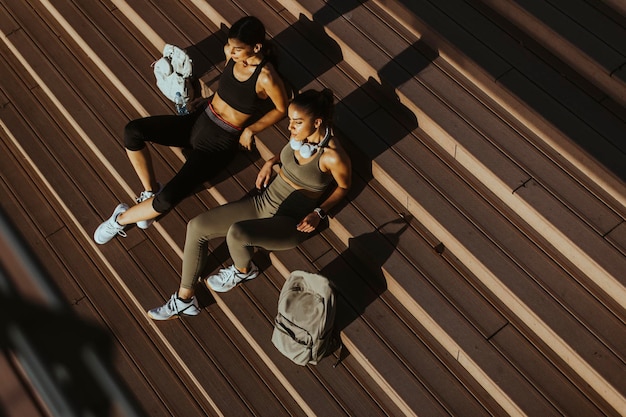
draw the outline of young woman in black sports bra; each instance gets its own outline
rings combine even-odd
[[[332,133],[333,93],[326,89],[322,91],[309,90],[297,95],[288,107],[290,140],[278,155],[269,159],[260,170],[256,180],[256,186],[263,191],[259,194],[214,208],[195,217],[188,224],[184,252],[180,287],[164,305],[150,310],[147,314],[155,320],[165,320],[182,316],[195,316],[201,311],[194,296],[194,286],[202,273],[208,257],[208,243],[212,238],[225,237],[234,264],[205,279],[204,283],[214,291],[225,292],[242,282],[255,278],[259,272],[251,259],[256,246],[272,251],[291,249],[307,239],[318,226],[329,210],[345,197],[351,185],[351,161]],[[274,176],[273,165],[281,165],[278,175]]]
[[[273,66],[267,59],[268,45],[265,39],[265,28],[258,18],[248,16],[237,21],[229,30],[227,43],[224,48],[227,62],[216,93],[209,99],[201,99],[201,105],[188,115],[181,116],[175,115],[154,116],[133,120],[125,126],[124,141],[128,156],[145,190],[137,199],[137,204],[130,208],[124,203],[118,205],[112,216],[96,229],[93,237],[97,243],[104,244],[117,235],[126,236],[124,230],[127,225],[135,223],[142,229],[147,228],[156,217],[167,212],[192,193],[203,183],[225,168],[235,155],[238,145],[247,150],[252,150],[255,135],[285,117],[288,100],[284,85]],[[157,183],[150,154],[145,142],[190,149],[186,154],[186,161],[176,175],[162,187]],[[252,123],[247,124],[264,100],[272,100],[273,108]]]

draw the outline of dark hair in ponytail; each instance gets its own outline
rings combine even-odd
[[[272,44],[266,38],[265,28],[262,22],[257,18],[253,16],[246,16],[235,22],[228,31],[228,38],[232,39],[236,39],[250,46],[254,46],[258,44],[263,45],[261,50],[265,58],[269,59],[274,58]]]
[[[331,128],[334,115],[334,98],[332,90],[326,88],[321,91],[311,89],[303,92],[294,97],[291,103],[310,116],[314,119],[321,119],[323,127]]]

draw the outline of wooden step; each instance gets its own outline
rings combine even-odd
[[[407,39],[419,39],[419,43],[434,50],[457,72],[477,86],[478,91],[471,91],[485,101],[494,101],[496,105],[510,114],[509,122],[523,132],[530,132],[536,136],[535,146],[569,169],[571,174],[585,183],[591,180],[594,192],[611,205],[622,208],[626,204],[623,171],[620,175],[623,156],[615,156],[612,145],[606,144],[606,140],[596,136],[597,132],[588,129],[587,125],[569,112],[558,108],[582,95],[557,102],[548,92],[557,88],[564,92],[572,92],[577,89],[555,76],[535,79],[537,75],[549,70],[543,63],[533,60],[514,42],[508,41],[506,46],[488,45],[495,42],[507,42],[505,33],[502,37],[484,17],[477,16],[476,20],[478,28],[461,26],[458,22],[470,21],[465,15],[470,16],[477,13],[466,8],[447,13],[428,1],[413,2],[409,5],[394,1],[376,2],[370,7],[376,15],[388,13],[399,22],[402,30],[413,35]],[[615,114],[622,115],[623,111],[617,108]],[[582,111],[582,120],[587,119],[586,113]],[[483,38],[480,34],[483,27],[486,33]]]
[[[143,249],[146,243],[139,242],[130,242],[124,241],[125,246],[128,246],[129,251],[133,254],[133,256],[142,267],[142,268],[149,269],[147,267],[151,262],[141,261],[142,258],[145,258],[145,255],[141,255],[141,253],[145,253],[148,249]],[[164,266],[155,266],[155,268],[160,271],[164,270]],[[357,404],[366,404],[361,400],[354,402]],[[145,300],[141,300],[140,303],[144,305]],[[332,377],[336,379],[336,374]],[[325,413],[320,412],[321,415]],[[155,275],[159,275],[155,273]],[[319,398],[319,396],[316,397]]]
[[[285,408],[289,410],[311,409],[317,414],[328,415],[332,410],[339,411],[333,404],[338,404],[341,410],[367,410],[371,405],[370,401],[362,391],[350,392],[347,387],[351,387],[350,379],[343,371],[340,378],[336,373],[313,369],[311,374],[308,374],[303,382],[301,374],[292,374],[290,366],[282,366],[280,357],[273,357],[277,354],[267,340],[268,332],[271,327],[271,314],[270,310],[275,304],[278,289],[280,285],[280,278],[268,269],[267,279],[254,281],[245,286],[241,291],[233,292],[232,301],[225,301],[219,296],[217,305],[220,309],[211,309],[210,305],[208,309],[219,318],[214,319],[220,324],[216,330],[224,335],[223,340],[227,338],[233,341],[229,346],[235,346],[239,349],[246,345],[253,347],[242,356],[248,359],[252,359],[256,365],[252,366],[253,369],[263,369],[261,380],[275,382],[265,382],[272,387],[277,379],[285,389],[273,397],[282,402],[286,398],[296,397]],[[137,238],[144,234],[133,230],[134,237],[123,241],[123,246],[118,244],[114,249],[105,248],[106,258],[117,257],[124,258],[127,249],[130,253],[132,261],[138,265],[129,270],[138,269],[137,276],[146,276],[142,279],[127,280],[122,278],[121,282],[129,286],[130,294],[138,294],[145,291],[146,282],[150,281],[154,289],[149,296],[144,296],[134,304],[147,309],[153,304],[159,303],[171,293],[171,289],[176,287],[178,281],[177,274],[180,262],[179,254],[181,249],[175,246],[180,245],[181,239],[184,234],[184,225],[187,220],[199,211],[216,204],[216,200],[210,201],[204,193],[198,198],[194,198],[192,204],[183,204],[179,210],[165,217],[157,223],[157,227],[150,230],[145,234],[157,243],[151,243]],[[537,409],[544,410],[562,409],[575,409],[574,404],[580,404],[581,408],[595,413],[596,405],[606,413],[611,414],[611,408],[605,404],[592,393],[586,393],[593,398],[590,400],[573,393],[577,391],[576,385],[572,385],[567,381],[563,381],[555,364],[547,362],[547,358],[532,346],[527,344],[531,334],[526,328],[517,329],[505,333],[496,332],[497,327],[480,317],[478,311],[466,311],[473,308],[469,302],[463,307],[463,300],[459,300],[460,296],[448,294],[445,303],[449,299],[456,300],[451,304],[459,307],[463,312],[462,317],[476,316],[470,321],[485,334],[492,336],[502,334],[502,337],[493,337],[494,340],[498,340],[499,349],[506,351],[506,356],[518,364],[524,363],[524,359],[533,358],[544,365],[537,368],[550,369],[547,375],[539,375],[529,366],[523,371],[524,378],[528,378],[541,391],[552,391],[548,394],[550,406],[542,400],[533,405],[528,399],[533,397],[532,390],[522,389],[520,393],[515,393],[512,387],[516,385],[510,380],[502,383],[505,392],[514,397],[510,404],[521,404],[521,408],[534,415],[530,412]],[[410,397],[409,393],[403,393],[402,389],[408,389],[397,382],[391,385],[391,390],[383,395],[384,391],[379,384],[383,380],[391,381],[397,376],[396,381],[402,381],[400,375],[407,375],[403,378],[410,378],[400,366],[400,371],[397,375],[388,373],[392,368],[400,365],[395,361],[387,364],[376,355],[370,356],[371,352],[366,351],[367,344],[353,337],[352,347],[359,360],[350,360],[346,365],[347,372],[353,375],[358,375],[362,378],[369,374],[386,373],[386,377],[378,375],[369,375],[370,377],[360,383],[367,388],[368,395],[377,402],[376,408],[390,415],[394,415],[401,409],[407,412],[413,409],[409,404],[417,399]],[[473,387],[472,395],[477,396],[482,406],[497,414],[498,406],[490,397],[496,395],[492,393],[487,393],[475,385],[475,377],[471,376],[466,369],[455,363],[453,357],[446,356],[445,350],[439,346],[444,338],[443,332],[434,338],[430,333],[435,326],[440,326],[444,323],[437,323],[434,327],[430,327],[428,331],[424,331],[422,337],[428,340],[428,349],[422,351],[433,350],[437,352],[437,360],[429,359],[431,364],[446,363],[448,367],[454,368],[452,374],[440,371],[425,375],[438,376],[442,381],[461,380]],[[136,187],[127,185],[124,179],[133,177],[132,171],[128,176],[122,175],[112,175],[110,186],[102,193],[107,197],[101,197],[96,210],[106,210],[106,207],[111,207],[118,198],[127,198]],[[226,180],[222,183],[216,184],[215,191],[210,195],[220,195],[226,200],[230,200],[245,192],[246,187],[237,189],[243,184],[249,183],[249,180],[239,179],[253,176],[254,167],[246,165],[244,160],[244,170],[236,169],[237,173],[232,182]],[[434,394],[419,390],[424,399],[432,404],[432,410],[443,410],[439,407],[455,407],[454,395],[464,396],[463,391],[456,386],[455,390],[458,394],[440,392],[446,388],[433,388],[436,384],[430,385],[428,376],[421,378],[422,384],[428,385],[428,391],[435,391]],[[206,351],[214,341],[208,336],[203,324],[189,321],[189,329],[186,322],[180,326],[173,327],[166,331],[166,340],[175,340],[180,332],[186,329],[194,340],[202,340],[201,344]],[[250,402],[254,404],[245,406],[258,411],[261,414],[265,414],[267,409],[271,408],[271,404],[266,409],[263,403],[264,395],[251,395],[249,389],[238,388],[245,386],[246,378],[234,374],[231,380],[235,386],[234,391],[245,398],[250,395]],[[337,214],[337,221],[333,221],[332,231],[336,232],[344,242],[352,236],[356,239],[363,231],[363,225],[348,232],[346,231],[352,223],[353,218],[339,219],[344,212]],[[364,196],[373,196],[374,189],[367,188],[368,194],[364,193],[366,189],[362,187],[359,197],[363,193],[361,204],[357,201],[344,209],[346,214],[353,213],[367,212],[368,204],[372,199]],[[321,393],[326,399],[326,392],[332,392],[331,398],[340,399],[335,403],[331,401],[327,404],[317,404],[305,394],[310,389],[315,393],[320,393],[320,387],[315,384],[311,385],[307,381],[320,380],[324,388]],[[110,140],[116,136],[113,129],[109,127],[120,123],[112,119],[124,120],[122,116],[116,117],[112,116],[103,125],[108,127],[99,134],[105,137],[109,137],[109,143],[119,147],[119,140]],[[158,153],[159,167],[165,172],[170,172],[175,169],[176,159],[166,152]],[[401,274],[387,271],[386,275],[395,286],[394,295],[384,298],[386,303],[392,303],[397,294],[401,294],[405,292],[411,292],[409,288],[405,288],[401,285],[396,286],[395,282]],[[388,336],[375,345],[380,347],[374,352],[381,352],[385,354],[383,345],[396,344],[399,348],[393,352],[399,352],[407,348],[403,346],[402,341],[407,339]],[[363,327],[354,327],[349,330],[357,333],[355,329],[362,329],[361,332],[366,335],[374,335],[374,330],[376,325],[383,329],[389,328],[390,332],[395,326],[393,321],[385,327],[385,321]],[[162,17],[165,9],[174,12],[179,8],[166,9],[172,5],[165,5],[163,10],[156,12],[151,9],[143,15],[152,19],[161,19],[164,27],[170,27],[169,20]],[[128,165],[121,150],[117,155],[112,155],[113,167],[101,168],[103,172],[107,170],[111,173],[117,172],[117,166],[123,169],[124,165]],[[326,83],[331,83],[334,76],[337,80],[336,74],[325,79],[301,73],[300,78],[294,78],[303,86],[310,84],[318,84],[312,81],[317,78]],[[383,224],[382,219],[386,217],[381,210],[377,209],[378,205],[372,205],[372,212],[368,214],[368,218],[375,224]],[[150,91],[158,97],[152,85],[152,75],[148,70],[145,80],[141,81],[142,89]],[[449,248],[443,252],[450,265],[455,265],[456,268],[463,269],[464,265],[454,259],[451,252]],[[232,356],[226,353],[223,359],[217,356],[214,360],[218,365],[223,360],[232,360],[232,367],[238,367],[236,359],[228,359]],[[185,19],[181,19],[177,25],[172,24],[172,36],[181,36],[185,31],[176,30],[175,26],[180,25],[184,26]],[[414,322],[411,328],[413,332],[417,327],[417,318],[406,311],[405,320]],[[116,262],[113,269],[124,271],[129,269],[125,265],[128,261]],[[319,68],[320,74],[332,68],[334,64],[321,63]],[[369,170],[358,170],[359,175],[365,178],[372,175],[371,166]],[[562,385],[557,382],[565,382],[565,394],[555,389],[550,390],[551,387]],[[302,245],[313,253],[318,253],[320,249],[311,242],[311,248],[307,245]],[[370,362],[377,362],[382,361],[378,366],[364,370],[363,366]],[[155,255],[160,258],[164,256],[166,260],[156,265],[151,265]],[[110,92],[124,102],[128,99],[111,88]],[[90,165],[100,166],[102,157],[97,157],[90,161]],[[391,170],[379,171],[375,164],[376,177],[380,178]],[[101,214],[104,218],[109,213],[101,213],[92,217],[93,228],[97,223],[97,219]],[[489,365],[483,365],[479,371],[490,375]],[[160,98],[160,112],[170,107]],[[382,306],[373,311],[380,312],[372,316],[365,315],[365,319],[380,316]],[[262,135],[264,142],[271,144],[270,133]],[[415,362],[410,365],[411,372],[416,372],[419,363]],[[341,259],[334,255],[329,254],[326,262],[331,262],[335,259]],[[413,268],[404,274],[407,278],[416,272]],[[434,250],[431,254],[432,259],[440,259],[439,255]],[[94,149],[98,149],[107,142],[100,140]],[[388,402],[389,392],[395,392],[390,396],[395,397],[396,401]],[[359,131],[366,131],[368,127],[361,122]],[[397,353],[387,353],[385,357],[392,358],[397,357]],[[429,244],[422,243],[424,252],[430,250]],[[398,303],[396,309],[398,311],[404,308],[405,303]],[[188,374],[192,378],[197,378],[197,374],[190,370]],[[445,290],[446,284],[441,283],[437,291]],[[413,265],[417,264],[421,257],[416,256],[412,262]],[[476,413],[481,414],[481,408],[474,403]],[[228,324],[235,323],[238,331],[234,331]],[[554,400],[562,394],[568,400]],[[425,302],[412,308],[414,312],[416,307],[425,308]],[[181,346],[173,350],[180,353],[185,349]],[[403,256],[409,256],[411,247],[409,244],[407,251]],[[115,72],[124,72],[124,67],[116,68]],[[268,294],[267,298],[259,298],[258,294]],[[86,242],[90,241],[89,231],[85,237]],[[138,112],[131,105],[129,112]],[[195,30],[195,25],[188,25],[191,31]],[[267,281],[274,282],[273,286],[267,286]],[[98,70],[94,68],[92,74],[99,74]],[[304,267],[307,263],[299,263],[298,267]],[[489,294],[491,292],[482,290],[479,293]],[[520,345],[529,346],[525,349],[519,349]],[[399,165],[406,169],[405,161]],[[350,68],[342,67],[349,74]],[[381,154],[380,159],[384,159],[388,156]],[[470,355],[469,359],[476,360],[475,356]],[[190,37],[189,42],[198,42]],[[414,173],[407,178],[416,178]],[[176,40],[183,43],[183,37]],[[519,380],[519,375],[515,375],[514,379]],[[94,212],[89,207],[86,212]],[[441,387],[445,386],[446,382],[441,382]],[[169,271],[165,274],[161,274],[162,271]],[[397,259],[398,255],[394,255],[393,259]],[[167,241],[168,236],[173,241]],[[358,326],[363,326],[360,320]],[[491,379],[496,374],[491,373]],[[203,21],[199,17],[196,21]],[[288,33],[292,35],[298,31]],[[282,39],[289,39],[285,35]],[[412,298],[404,296],[406,300]],[[495,330],[488,330],[495,326]],[[450,331],[446,334],[455,334]],[[345,91],[347,85],[342,87]],[[343,91],[339,87],[337,91]],[[345,97],[342,93],[339,97]],[[403,185],[402,188],[410,188]],[[224,259],[218,259],[218,263]],[[380,306],[379,301],[375,305]],[[395,334],[401,334],[398,330]],[[524,394],[530,397],[524,398]],[[86,125],[91,126],[93,122]],[[427,317],[422,315],[416,317]],[[111,176],[109,173],[104,176]],[[415,352],[409,349],[408,352]],[[137,33],[145,31],[143,29]],[[104,146],[108,152],[108,147]],[[120,181],[118,185],[114,183]],[[390,266],[385,269],[390,270]],[[471,271],[468,276],[472,276]],[[477,299],[481,299],[479,294]],[[506,310],[506,306],[501,308]],[[433,402],[432,398],[437,398]],[[470,400],[469,405],[474,400]],[[218,405],[215,409],[220,409]],[[133,49],[128,47],[129,51]],[[311,253],[307,252],[309,257]],[[432,246],[436,245],[435,241]],[[146,50],[150,49],[146,46]]]
[[[626,63],[626,50],[618,41],[626,36],[626,29],[584,1],[572,1],[562,4],[554,2],[533,3],[522,0],[513,2],[502,2],[495,0],[485,0],[484,4],[502,16],[503,29],[526,47],[575,80],[576,73],[581,75],[583,80],[592,82],[606,94],[622,106],[626,105],[626,84],[618,78],[611,76]]]
[[[354,123],[349,124],[352,126],[354,126]]]
[[[122,250],[121,256],[116,257],[117,261],[113,265],[109,265],[110,269],[116,269],[126,271],[133,279],[127,283],[132,286],[129,288],[121,288],[119,293],[128,295],[131,294],[131,290],[137,290],[137,294],[141,295],[141,300],[136,300],[135,304],[140,305],[142,310],[144,309],[143,304],[151,305],[150,300],[161,303],[163,298],[160,293],[156,295],[151,295],[145,289],[133,288],[134,285],[138,285],[142,286],[141,280],[137,280],[134,278],[143,275],[147,272],[139,272],[143,270],[133,270],[132,266],[133,262],[132,260],[128,266],[128,261],[124,262],[124,260],[128,260],[130,256],[126,255],[126,251],[119,245],[114,245],[118,248],[106,248],[105,252],[109,253],[111,255]],[[191,359],[186,359],[178,358],[178,363],[188,363],[187,367],[191,368],[193,364],[201,363],[205,361],[204,356],[196,347],[197,343],[187,339],[176,336],[178,332],[170,333],[170,331],[161,329],[161,331],[157,331],[157,336],[162,330],[166,332],[167,337],[162,335],[162,340],[178,340],[177,344],[181,345],[176,347],[169,346],[169,350],[172,352],[187,352],[186,355],[190,355]],[[231,403],[230,410],[232,411],[236,408],[238,403],[245,407],[259,408],[260,409],[267,408],[271,409],[275,408],[267,395],[263,395],[264,390],[257,387],[253,387],[250,383],[247,385],[251,385],[251,392],[259,393],[256,396],[248,398],[244,395],[238,398],[227,395],[228,390],[225,391],[223,397],[218,401],[223,402]],[[224,391],[224,388],[217,388],[211,380],[216,379],[221,384],[226,383],[226,386],[230,386],[228,380],[212,377],[206,371],[202,372],[204,376],[199,376],[189,371],[189,369],[185,369],[180,372],[184,380],[190,378],[192,379],[186,383],[181,383],[180,386],[184,386],[191,381],[191,385],[198,385],[200,397],[204,397],[205,399],[209,399],[208,392],[212,393]],[[141,260],[142,256],[140,254],[145,251],[140,249],[148,243],[144,238],[143,243],[135,238],[135,242],[123,242],[129,246],[129,249],[132,248],[131,253],[138,263],[143,266]],[[230,371],[236,370],[236,372],[244,381],[248,378],[251,384],[256,378],[250,378],[250,376],[246,377],[244,372],[240,372],[245,369],[238,365],[227,366],[225,361],[222,360]],[[158,268],[158,271],[152,271],[155,277],[162,279],[166,279],[167,275],[163,272],[167,270],[167,266]],[[167,280],[168,288],[175,279],[173,275],[171,275],[176,273],[172,270],[169,274],[170,278]],[[211,406],[218,410],[222,407],[220,404],[205,404],[204,406],[208,410]],[[86,255],[82,255],[78,250],[75,255],[75,258],[79,260],[83,258],[89,259],[90,257]],[[84,279],[93,280],[94,274],[83,271],[84,275]],[[124,320],[118,320],[119,326],[123,328],[128,327]],[[91,238],[90,234],[85,234],[83,229],[83,235],[87,242],[91,242]],[[161,378],[160,380],[164,383],[171,383],[172,378]],[[155,257],[155,249],[152,249],[152,253],[150,256],[150,261],[154,261]],[[82,169],[78,164],[75,169],[79,169],[81,173],[88,172],[88,169]],[[212,334],[211,329],[204,326],[204,333]],[[124,341],[129,338],[132,339],[132,336],[124,335],[119,338]],[[185,396],[173,390],[172,395],[184,397]],[[159,360],[150,360],[157,366],[161,365]],[[239,390],[246,384],[238,383],[236,389]],[[220,344],[212,335],[210,339],[212,342]],[[95,280],[95,283],[108,281],[104,279]],[[149,320],[150,327],[154,327],[152,330],[156,329],[155,325]],[[280,391],[280,384],[274,383],[274,385],[277,385],[276,390]],[[236,360],[237,356],[227,355],[227,357],[232,356],[232,360]],[[62,200],[67,201],[67,195],[64,195]],[[52,174],[52,168],[45,170]],[[265,382],[269,385],[273,384],[266,379]],[[182,413],[183,408],[179,407],[173,407],[179,409]],[[188,343],[190,347],[182,349]],[[289,395],[282,396],[287,399],[290,398]],[[254,359],[249,357],[248,362],[252,361]],[[283,404],[288,404],[290,401],[284,401]],[[245,398],[246,405],[241,402]],[[110,303],[111,304],[110,308],[114,308],[114,304]],[[73,187],[68,187],[67,190],[68,192]],[[132,350],[132,346],[127,346],[127,348]],[[199,386],[206,386],[206,390]],[[122,281],[122,285],[123,287],[126,283]],[[43,108],[51,108],[49,105]],[[151,359],[148,355],[145,359]],[[152,264],[149,262],[145,262],[145,264]],[[166,290],[170,292],[170,287]],[[76,178],[81,177],[78,174]],[[216,337],[218,333],[214,332]],[[175,328],[170,327],[173,331]],[[94,184],[98,184],[97,180]],[[180,228],[184,230],[184,226]],[[111,206],[111,203],[106,204]],[[105,266],[104,270],[108,269]],[[76,225],[80,228],[82,226]],[[94,246],[91,244],[87,246]],[[123,309],[119,311],[122,313]],[[173,362],[177,361],[175,358]],[[147,321],[139,319],[141,321]],[[253,401],[255,398],[257,401]],[[258,404],[252,404],[255,402]]]
[[[605,270],[624,263],[623,257],[612,248],[607,248],[610,259],[602,260],[591,254],[593,248],[604,245],[601,236],[596,236],[595,243],[586,248],[579,247],[582,240],[563,229],[558,230],[553,227],[547,217],[556,212],[567,213],[572,207],[599,207],[593,195],[588,195],[586,202],[578,201],[576,206],[565,200],[566,206],[556,200],[547,210],[513,193],[529,179],[528,173],[521,171],[517,165],[524,162],[506,156],[515,151],[510,144],[519,144],[519,137],[514,131],[510,131],[512,138],[507,140],[503,129],[496,130],[491,119],[485,119],[481,125],[495,133],[486,138],[495,141],[502,137],[502,143],[494,143],[494,147],[490,147],[475,129],[459,119],[459,111],[463,118],[471,116],[463,113],[473,111],[479,103],[472,103],[469,96],[450,96],[458,90],[445,90],[440,87],[446,78],[436,77],[427,85],[438,94],[434,97],[432,92],[416,81],[408,81],[398,88],[399,94],[410,100],[406,105],[416,113],[421,127],[441,146],[454,156],[456,160],[494,191],[503,202],[512,208],[540,234],[573,260],[578,268],[596,285],[600,286],[606,294],[621,293],[625,287],[621,281],[619,272]],[[368,53],[370,57],[367,62],[377,61],[363,72],[376,77],[376,71],[387,58],[373,52],[373,46],[364,47],[367,39],[354,40],[359,36],[348,22],[340,23],[338,18],[329,25],[330,30],[343,33],[333,37],[338,40],[343,35],[348,41],[337,40],[346,49],[351,41],[360,54]],[[607,208],[607,228],[602,235],[624,220]],[[542,156],[528,143],[525,150],[518,149],[519,158],[529,159],[527,155]],[[428,67],[416,77],[427,83],[430,77],[425,76],[433,67]],[[551,176],[538,176],[546,173],[532,172],[541,182],[546,181]],[[350,63],[357,69],[367,64],[355,61]],[[459,109],[458,104],[465,101],[470,110]],[[441,96],[449,96],[448,103],[441,103]],[[300,8],[299,12],[306,12],[313,16],[315,12]],[[605,279],[606,275],[614,277],[611,285]],[[586,191],[580,188],[577,192],[582,196]],[[535,167],[545,165],[534,160]],[[586,233],[584,225],[579,233]],[[366,30],[365,26],[359,26],[359,30]],[[550,194],[544,194],[542,198],[549,198]],[[621,295],[615,299],[620,304]],[[394,145],[394,141],[388,140],[389,145]],[[549,187],[555,191],[558,187]],[[561,194],[560,198],[569,197]],[[488,131],[479,132],[485,135]],[[590,214],[598,211],[590,210]],[[575,257],[569,256],[575,252]]]

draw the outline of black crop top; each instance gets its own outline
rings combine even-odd
[[[234,75],[234,62],[231,58],[228,62],[223,73],[220,78],[217,93],[228,105],[240,112],[246,114],[253,114],[262,100],[258,96],[256,92],[256,83],[262,68],[266,62],[264,58],[253,73],[247,80],[243,81],[237,80]]]

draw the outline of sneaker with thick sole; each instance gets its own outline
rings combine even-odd
[[[94,239],[96,243],[100,244],[104,244],[108,242],[117,235],[124,237],[126,237],[126,233],[124,231],[125,226],[118,224],[116,220],[119,215],[124,212],[129,208],[127,204],[121,203],[115,209],[111,217],[107,220],[100,224],[94,233]]]
[[[196,298],[192,297],[190,301],[186,302],[177,297],[177,292],[171,296],[171,297],[164,305],[150,310],[147,312],[148,316],[154,320],[168,320],[173,318],[177,318],[181,316],[197,316],[201,311],[198,305]]]
[[[234,265],[224,269],[221,269],[218,274],[210,276],[206,279],[207,285],[216,292],[226,292],[230,290],[240,283],[246,281],[252,280],[258,276],[259,271],[255,264],[251,262],[250,266],[250,270],[246,273],[239,272]]]
[[[146,190],[141,193],[136,199],[136,203],[138,204],[151,198],[156,196],[162,189],[163,187],[161,183],[158,183],[158,191],[156,192]],[[135,224],[141,229],[145,229],[149,228],[154,221],[154,219],[145,220],[139,221]]]

